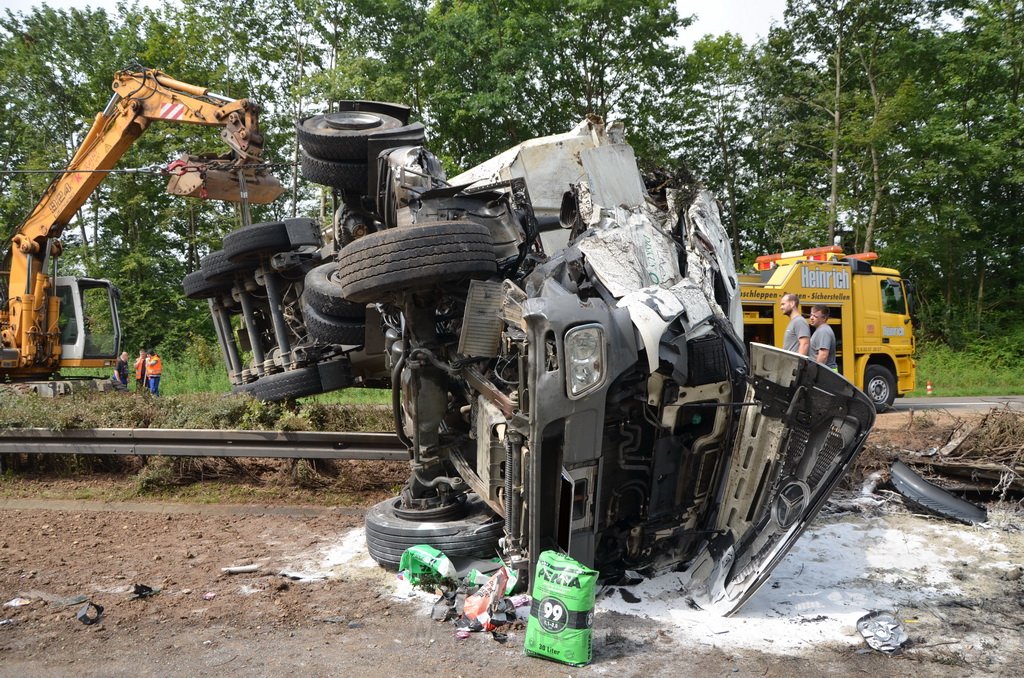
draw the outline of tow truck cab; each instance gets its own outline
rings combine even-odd
[[[757,273],[740,276],[745,342],[781,345],[789,319],[778,310],[782,295],[790,292],[799,296],[801,313],[806,317],[815,303],[827,306],[830,312],[829,323],[836,335],[836,356],[840,373],[867,393],[880,411],[890,407],[896,397],[901,397],[915,388],[916,366],[913,356],[915,349],[912,319],[913,285],[896,270],[872,265],[879,255],[873,252],[846,255],[838,245],[759,256],[756,261]]]

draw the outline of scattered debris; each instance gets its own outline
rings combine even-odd
[[[619,593],[623,600],[628,603],[635,604],[642,602],[642,599],[627,589],[625,588],[619,589]]]
[[[77,612],[76,617],[83,625],[92,625],[98,622],[102,616],[104,608],[101,606],[91,601],[86,601],[84,605]]]
[[[213,592],[207,592],[202,595],[203,599],[208,601],[213,600],[216,596],[217,594]]]
[[[967,438],[981,424],[975,424],[971,425],[961,421],[951,435],[947,443],[937,450],[936,454],[940,456],[947,456],[956,451]]]
[[[327,579],[327,575],[322,573],[312,573],[293,571],[283,570],[279,572],[279,576],[281,576],[294,581],[305,582],[319,581]]]
[[[943,516],[969,524],[979,524],[987,521],[987,510],[961,499],[925,480],[902,462],[897,461],[891,467],[892,483],[898,492],[911,502],[925,509]]]
[[[348,621],[346,617],[338,615],[340,616],[334,616],[321,619],[322,622],[327,623],[345,623]]]
[[[883,475],[880,471],[875,471],[867,476],[863,482],[860,491],[861,496],[869,497],[873,496],[880,482],[882,481]]]
[[[260,565],[254,564],[231,566],[221,568],[221,572],[230,575],[246,573],[252,573],[258,571]]]
[[[444,591],[435,602],[431,610],[431,617],[434,621],[445,622],[454,620],[458,618],[460,614],[456,609],[456,591]]]
[[[441,622],[452,622],[456,624],[455,638],[466,639],[473,632],[490,631],[495,641],[505,643],[508,635],[497,631],[498,627],[513,624],[525,618],[531,599],[529,595],[509,596],[519,582],[516,573],[504,565],[500,558],[485,560],[461,558],[450,559],[438,549],[428,546],[421,545],[408,548],[403,554],[400,563],[400,576],[419,589],[437,591],[439,595],[431,609],[431,619]],[[483,575],[483,570],[494,571],[490,576]]]
[[[8,619],[4,619],[0,620],[0,626],[14,625],[13,624],[15,619],[11,618],[6,618]]]
[[[5,603],[3,607],[21,607],[26,606],[34,602],[30,599],[22,597],[16,597]]]
[[[161,591],[144,584],[134,584],[131,599],[142,599],[151,597],[157,595]]]
[[[865,639],[868,646],[875,650],[889,654],[894,654],[900,651],[907,642],[909,638],[902,626],[891,613],[880,611],[873,611],[862,617],[857,622],[857,629]]]
[[[477,623],[484,631],[493,631],[497,624],[492,623],[492,614],[501,615],[498,621],[501,624],[507,623],[507,610],[503,604],[499,612],[499,604],[504,603],[503,596],[509,577],[506,568],[501,568],[497,573],[493,575],[480,587],[476,593],[466,598],[463,609],[463,618],[469,624]]]
[[[619,586],[634,586],[644,581],[646,579],[640,574],[633,570],[625,570],[619,578],[614,583]]]
[[[1005,501],[1011,492],[1018,493],[1024,492],[1024,414],[1007,408],[990,411],[978,421],[959,421],[945,443],[931,455],[906,455],[902,457],[906,463],[925,467],[932,473],[936,473],[955,481],[964,488],[993,493]]]
[[[439,550],[428,545],[418,545],[407,548],[402,554],[399,565],[399,571],[415,586],[421,584],[426,577],[432,580],[455,580],[458,575],[455,567],[446,555]]]

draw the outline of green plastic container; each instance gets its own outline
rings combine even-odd
[[[598,572],[588,568],[571,558],[553,551],[545,551],[540,554],[533,586],[531,609],[524,644],[526,655],[545,658],[574,666],[582,666],[591,662],[593,613]]]

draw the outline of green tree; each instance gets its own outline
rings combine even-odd
[[[740,233],[738,209],[742,197],[738,194],[748,183],[742,156],[748,142],[748,119],[746,115],[750,93],[748,51],[741,38],[730,34],[719,36],[706,36],[695,43],[683,63],[685,76],[679,94],[665,105],[679,109],[672,112],[680,125],[677,147],[685,156],[688,167],[696,169],[708,186],[717,187],[725,207],[723,217],[732,238],[735,258],[740,259],[742,238]]]

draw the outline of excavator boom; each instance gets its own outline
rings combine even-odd
[[[64,173],[57,176],[13,237],[8,257],[6,298],[0,298],[0,376],[15,379],[36,377],[57,371],[62,365],[103,366],[117,357],[119,334],[114,291],[110,289],[110,309],[100,312],[115,341],[102,343],[104,349],[89,348],[87,323],[82,325],[77,350],[61,338],[62,328],[68,340],[67,319],[73,308],[77,316],[83,305],[54,287],[53,263],[61,252],[59,236],[121,157],[153,122],[219,127],[221,140],[231,149],[223,155],[185,156],[172,163],[169,192],[178,195],[239,202],[245,210],[248,203],[265,204],[277,198],[283,190],[279,182],[262,167],[263,138],[258,128],[259,107],[247,99],[232,99],[175,79],[157,70],[137,69],[117,72],[112,83],[114,95],[97,117]],[[95,279],[82,289],[97,289]]]

